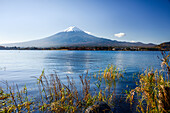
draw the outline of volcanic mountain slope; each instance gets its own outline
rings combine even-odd
[[[26,42],[18,43],[7,44],[3,46],[13,47],[11,46],[22,47],[66,47],[75,46],[79,47],[84,46],[92,47],[97,46],[137,46],[142,47],[140,46],[147,47],[152,47],[156,45],[152,44],[144,44],[139,42],[137,43],[124,42],[120,42],[115,40],[111,40],[103,38],[100,38],[89,34],[84,31],[83,31],[76,27],[69,27],[69,28],[63,31],[43,39],[35,40]]]

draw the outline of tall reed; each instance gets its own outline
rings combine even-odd
[[[35,100],[29,97],[29,93],[26,86],[21,90],[19,90],[18,85],[12,87],[8,85],[8,82],[5,82],[7,89],[0,88],[0,112],[6,113],[7,112],[29,112],[40,111],[49,112],[47,111],[54,112],[59,112],[63,113],[67,112],[69,113],[80,112],[84,111],[87,107],[93,104],[97,101],[104,101],[111,105],[113,103],[115,92],[116,83],[119,79],[123,77],[123,72],[118,70],[116,66],[110,65],[104,71],[93,76],[95,80],[96,87],[91,87],[92,81],[91,82],[91,77],[88,73],[84,76],[85,75],[79,75],[80,83],[78,86],[75,82],[74,79],[70,79],[69,76],[65,76],[67,77],[67,84],[63,84],[62,82],[57,75],[58,74],[52,74],[48,76],[45,75],[44,71],[42,71],[42,74],[37,78],[37,82],[39,93],[40,94],[38,94],[40,98]]]
[[[136,88],[131,90],[127,93],[127,100],[131,101],[130,102],[130,104],[135,103],[137,106],[137,111],[140,112],[145,113],[149,113],[170,112],[170,84],[169,75],[170,71],[169,64],[169,54],[168,56],[165,52],[161,52],[163,56],[161,65],[165,67],[167,71],[162,71],[155,70],[155,71],[151,69],[145,71],[145,73],[139,75],[139,81]],[[135,101],[136,100],[138,101]]]

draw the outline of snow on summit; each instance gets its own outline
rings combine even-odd
[[[74,26],[72,26],[64,30],[64,32],[68,32],[77,31],[75,32],[79,31],[84,32],[91,35],[91,33],[87,31],[84,31]]]
[[[72,26],[64,30],[64,32],[68,32],[75,31],[82,31],[82,30],[74,26]]]

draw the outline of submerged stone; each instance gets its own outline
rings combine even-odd
[[[94,105],[90,106],[86,109],[85,113],[111,113],[111,108],[106,104],[108,103],[102,102],[95,102]]]

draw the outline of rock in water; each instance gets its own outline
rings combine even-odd
[[[86,109],[85,113],[111,113],[111,108],[104,102],[95,102],[95,104],[91,106],[90,106]]]

